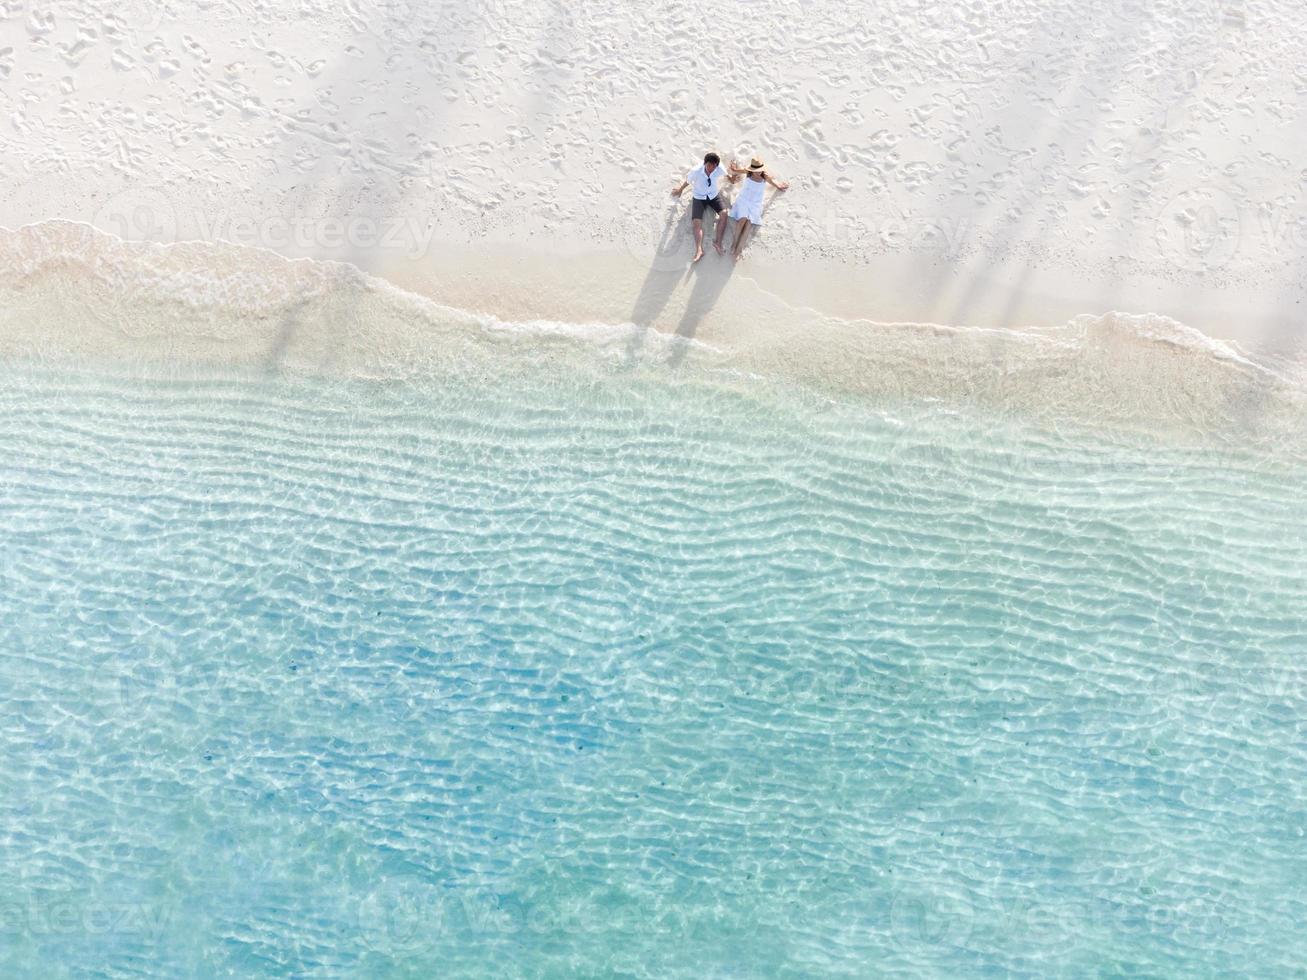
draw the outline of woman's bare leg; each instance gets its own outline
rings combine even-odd
[[[749,235],[751,226],[748,218],[743,217],[738,220],[735,235],[732,246],[733,258],[738,261],[741,256],[742,251]]]

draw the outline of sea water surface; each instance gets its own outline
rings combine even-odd
[[[0,969],[5,976],[459,976],[1280,975],[1307,964],[1307,675],[1307,507],[1301,460],[1251,448],[1165,442],[919,400],[859,402],[738,377],[595,369],[444,372],[398,382],[8,365],[0,376]]]

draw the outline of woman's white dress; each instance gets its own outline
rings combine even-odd
[[[753,224],[761,224],[764,193],[767,184],[766,180],[756,180],[746,177],[742,182],[743,186],[732,206],[729,215],[731,219],[747,218]]]

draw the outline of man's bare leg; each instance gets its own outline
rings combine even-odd
[[[692,262],[697,262],[704,256],[703,241],[703,224],[702,219],[693,219],[692,223],[696,249]]]
[[[719,255],[724,255],[725,251],[723,245],[724,237],[729,218],[726,212],[722,211],[717,213],[714,241],[714,247]]]

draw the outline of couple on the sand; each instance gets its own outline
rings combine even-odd
[[[693,262],[697,262],[704,256],[703,237],[703,216],[706,209],[711,208],[717,215],[717,225],[714,238],[714,246],[719,254],[725,254],[723,243],[727,220],[722,214],[724,204],[720,195],[723,179],[733,184],[745,176],[744,186],[729,211],[729,219],[736,222],[735,233],[731,248],[734,260],[738,261],[751,227],[761,224],[765,188],[768,183],[778,191],[787,190],[788,183],[775,181],[766,171],[763,162],[757,157],[752,158],[748,167],[739,167],[732,161],[723,170],[718,154],[710,152],[704,156],[703,164],[689,172],[682,183],[671,194],[678,198],[687,186],[693,188],[692,223],[696,247]]]

